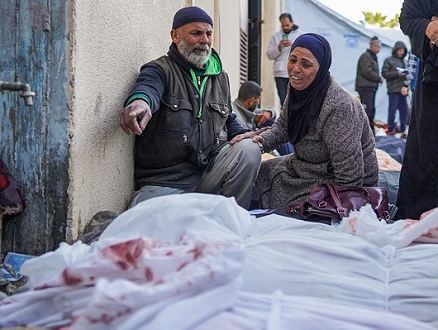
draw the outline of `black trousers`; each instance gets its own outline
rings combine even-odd
[[[419,82],[416,88],[414,105],[409,125],[409,129],[405,152],[400,176],[399,189],[397,203],[398,211],[396,219],[403,219],[407,218],[418,219],[422,213],[438,206],[438,146],[437,142],[438,104],[438,84],[434,84],[425,86]],[[423,72],[421,65],[418,72]]]
[[[283,106],[287,93],[287,89],[289,82],[289,78],[275,77],[276,86],[278,94],[278,95],[280,99],[281,106]]]
[[[374,129],[374,119],[376,111],[375,107],[375,103],[376,89],[370,88],[366,89],[357,90],[360,97],[361,101],[364,107],[369,120],[370,126],[372,130],[373,134],[375,132]]]

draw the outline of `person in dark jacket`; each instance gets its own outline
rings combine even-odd
[[[400,16],[400,28],[410,39],[412,53],[420,59],[418,70],[418,79],[415,92],[414,104],[409,126],[409,131],[400,177],[397,205],[399,209],[396,219],[403,219],[407,218],[418,219],[422,213],[438,206],[438,146],[437,142],[438,104],[438,19],[438,2],[434,0],[404,0]]]
[[[405,45],[402,41],[397,41],[394,46],[392,51],[392,55],[385,59],[382,68],[382,76],[385,78],[387,86],[387,92],[389,96],[388,117],[388,128],[390,136],[397,133],[395,125],[395,116],[398,109],[399,112],[401,137],[406,137],[406,124],[408,117],[408,109],[407,102],[408,88],[405,84],[407,72],[405,58],[407,54],[407,49]]]
[[[383,81],[383,77],[379,73],[377,54],[381,48],[381,42],[377,36],[373,36],[369,41],[370,46],[360,57],[358,61],[355,85],[355,89],[359,94],[361,102],[364,107],[367,114],[372,131],[374,134],[374,120],[376,111],[375,106],[375,99],[377,90],[379,86]]]
[[[172,29],[170,33],[172,41],[167,54],[142,66],[136,83],[127,98],[120,116],[120,124],[126,134],[136,133],[134,150],[135,154],[134,175],[136,190],[131,203],[131,207],[147,199],[158,196],[191,192],[219,194],[229,197],[234,196],[238,204],[247,209],[250,204],[253,184],[261,162],[260,147],[249,142],[243,145],[230,146],[228,141],[236,135],[249,131],[238,123],[232,109],[228,75],[223,70],[219,56],[211,47],[212,42],[213,22],[211,18],[203,9],[193,6],[181,8],[174,16]]]

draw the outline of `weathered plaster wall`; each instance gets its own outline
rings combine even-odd
[[[283,0],[278,0],[274,1],[262,1],[262,16],[264,23],[262,26],[262,35],[261,64],[261,85],[263,89],[262,106],[265,107],[274,106],[277,110],[281,107],[275,84],[273,73],[273,61],[269,60],[266,54],[270,38],[273,33],[281,29],[281,25],[278,18],[282,12],[284,12],[285,5]]]
[[[239,2],[235,0],[215,0],[216,5],[214,14],[216,18],[214,22],[219,22],[217,25],[218,30],[215,31],[214,41],[215,45],[214,46],[220,55],[223,63],[224,69],[228,74],[230,78],[230,85],[233,99],[237,97],[238,92],[240,85],[239,77],[240,67],[240,13]]]
[[[202,7],[215,19],[219,19],[219,24],[215,24],[214,39],[215,47],[221,55],[225,69],[230,75],[233,90],[237,96],[239,67],[239,11],[232,5],[233,1],[175,1],[155,1],[133,0],[122,3],[117,0],[97,0],[91,1],[80,0],[71,2],[70,15],[70,71],[71,77],[70,124],[69,133],[71,137],[70,154],[70,182],[69,191],[70,205],[68,238],[75,238],[95,213],[105,210],[121,213],[127,206],[132,194],[133,155],[132,151],[133,136],[126,136],[119,126],[119,115],[124,100],[137,75],[141,65],[167,52],[170,42],[170,32],[173,14],[184,5],[196,5]]]

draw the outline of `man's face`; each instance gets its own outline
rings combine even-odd
[[[250,100],[249,107],[248,106],[247,110],[254,111],[260,103],[261,99],[261,94],[260,96],[251,98]]]
[[[282,18],[280,21],[282,29],[284,33],[289,33],[293,27],[293,21],[291,21],[287,18]]]
[[[402,57],[404,55],[405,51],[403,48],[397,48],[395,54],[396,52],[397,57]]]
[[[171,30],[171,36],[172,40],[176,45],[181,55],[190,63],[198,67],[202,68],[208,60],[211,54],[212,33],[212,27],[209,23],[199,22],[194,22],[185,25],[175,30]]]
[[[381,43],[375,43],[370,45],[370,49],[373,53],[377,54],[381,49]]]

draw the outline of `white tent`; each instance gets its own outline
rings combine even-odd
[[[391,56],[392,49],[396,41],[400,40],[404,41],[409,51],[410,47],[409,39],[398,29],[368,29],[347,19],[331,9],[315,0],[286,0],[286,12],[291,13],[295,23],[305,32],[313,32],[324,36],[330,42],[332,49],[333,57],[331,73],[340,84],[354,95],[359,96],[354,88],[356,73],[357,62],[360,56],[369,46],[369,39],[376,34],[382,42],[382,47],[378,55],[379,71],[382,67],[385,57]],[[388,97],[386,83],[384,82],[379,88],[376,95],[376,119],[387,122]],[[348,7],[348,1],[344,4]]]

